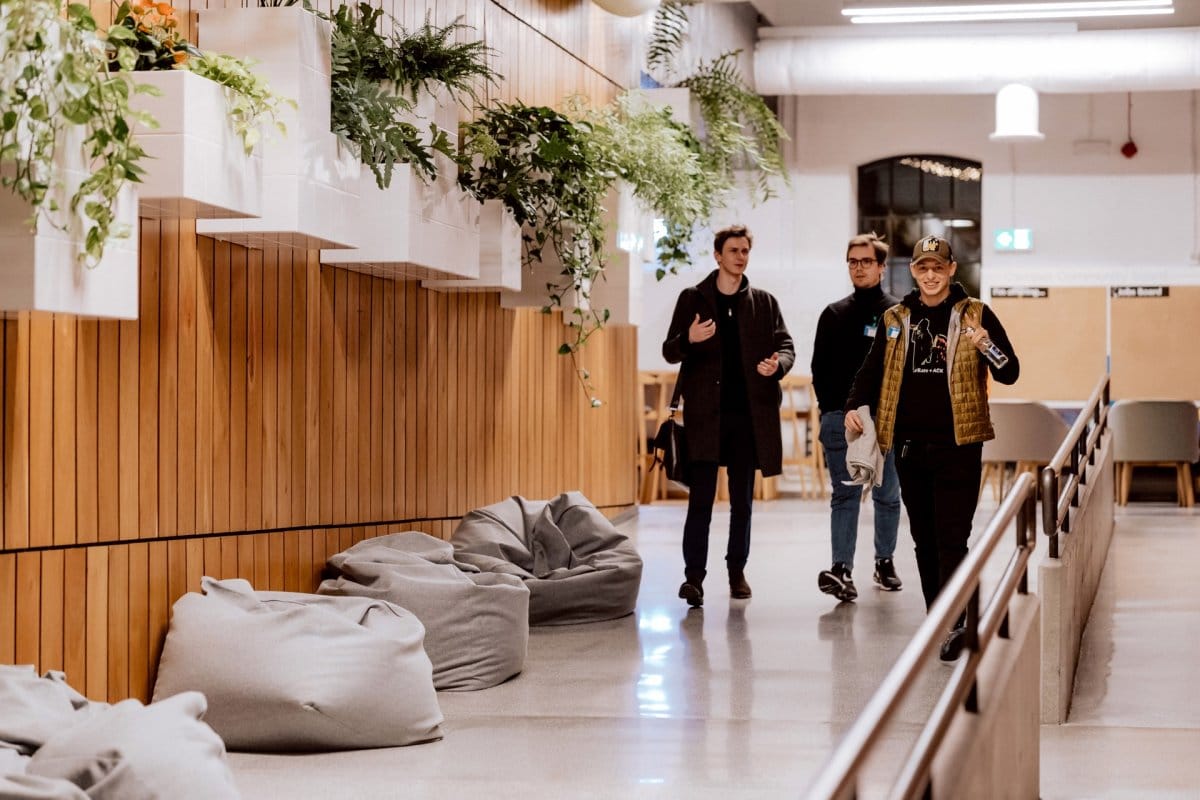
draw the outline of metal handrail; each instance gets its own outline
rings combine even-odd
[[[806,796],[814,800],[848,800],[857,796],[856,784],[858,773],[910,689],[915,685],[919,668],[932,655],[965,606],[966,626],[964,655],[959,661],[901,771],[890,796],[900,799],[928,795],[933,760],[960,704],[970,711],[978,711],[977,673],[984,654],[994,637],[1008,638],[1008,605],[1014,593],[1028,594],[1027,565],[1036,543],[1037,520],[1035,482],[1031,474],[1022,474],[1002,502],[981,536],[930,609],[925,620],[818,775]],[[980,585],[983,568],[1012,521],[1016,520],[1016,548],[995,591],[980,614]]]
[[[1099,379],[1087,403],[1073,424],[1050,463],[1041,471],[1040,480],[1042,503],[1042,530],[1049,538],[1048,556],[1059,559],[1059,533],[1070,533],[1070,510],[1082,505],[1081,487],[1086,490],[1091,484],[1089,472],[1095,465],[1095,454],[1102,437],[1109,431],[1107,422],[1110,400],[1110,377],[1106,374]]]

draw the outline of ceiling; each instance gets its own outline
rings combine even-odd
[[[886,28],[896,29],[910,28],[914,26],[863,26],[853,25],[841,15],[844,0],[752,0],[752,4],[768,21],[772,26],[781,27],[801,26],[834,26],[857,29],[872,28],[871,33],[883,33]],[[1077,21],[1078,30],[1184,27],[1200,27],[1200,3],[1195,0],[1174,0],[1175,13],[1171,15],[1136,17],[1097,18],[1081,19]],[[1006,23],[987,23],[994,31]],[[863,5],[865,0],[858,0],[855,5]]]

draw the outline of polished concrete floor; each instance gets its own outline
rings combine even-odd
[[[1200,798],[1200,691],[1196,691],[1200,664],[1200,584],[1196,577],[1200,559],[1200,509],[1178,509],[1165,504],[1133,504],[1117,511],[1117,528],[1082,645],[1074,697],[1066,725],[1042,727],[1042,798]]]
[[[828,511],[825,502],[785,499],[756,505],[752,558],[747,571],[756,596],[747,602],[729,599],[721,561],[728,517],[721,505],[715,515],[705,608],[691,611],[675,596],[681,577],[679,538],[685,506],[671,502],[648,506],[621,528],[634,537],[646,563],[637,614],[612,622],[532,630],[525,672],[502,686],[479,692],[441,694],[444,740],[407,748],[302,756],[231,755],[231,763],[246,798],[671,797],[720,798],[799,797],[925,615],[907,530],[902,526],[896,560],[906,589],[888,594],[871,587],[870,505],[863,506],[858,561],[859,603],[839,605],[816,589],[816,573],[829,564]],[[1089,631],[1072,722],[1043,732],[1043,797],[1200,797],[1200,695],[1178,698],[1193,682],[1183,676],[1200,665],[1200,593],[1188,574],[1200,560],[1200,517],[1169,512],[1121,514],[1114,553],[1096,609],[1101,622]],[[929,664],[867,773],[866,789],[880,787],[903,756],[949,671],[935,661]],[[977,517],[977,533],[995,506],[986,497]],[[1152,629],[1171,639],[1167,648],[1138,621],[1149,614]],[[1155,591],[1160,575],[1180,576]]]

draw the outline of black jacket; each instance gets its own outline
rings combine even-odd
[[[744,277],[737,295],[736,315],[740,337],[742,361],[759,468],[764,476],[778,475],[781,471],[782,449],[779,409],[781,400],[780,380],[793,366],[795,355],[793,343],[784,323],[777,300],[766,291],[751,288]],[[716,279],[718,272],[714,270],[700,283],[681,292],[662,349],[665,360],[670,363],[682,363],[679,379],[684,399],[684,423],[690,459],[704,461],[719,461],[722,351],[719,331],[707,341],[693,344],[688,342],[688,331],[697,313],[702,321],[714,318],[717,312]],[[758,362],[774,354],[779,354],[779,368],[773,376],[764,377],[755,370]]]
[[[841,412],[846,403],[857,372],[871,348],[877,323],[882,313],[900,301],[877,286],[865,289],[855,289],[853,293],[825,308],[818,321],[811,364],[813,385],[821,412]]]

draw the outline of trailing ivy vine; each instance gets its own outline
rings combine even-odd
[[[493,199],[502,201],[522,228],[524,264],[528,267],[549,257],[548,247],[561,265],[560,279],[546,284],[548,301],[543,313],[562,306],[569,295],[573,301],[572,320],[573,340],[560,346],[560,354],[575,356],[590,336],[609,319],[609,310],[590,307],[591,286],[604,272],[603,198],[619,172],[603,148],[597,147],[596,125],[585,120],[575,120],[552,108],[527,106],[519,102],[487,108],[476,121],[463,126],[462,159],[458,183],[481,201]],[[586,373],[575,360],[577,374],[593,406],[599,406]]]
[[[24,0],[0,3],[0,165],[0,181],[33,207],[32,225],[42,221],[68,232],[82,231],[84,245],[80,257],[89,267],[98,264],[109,241],[130,236],[130,227],[118,223],[113,210],[122,188],[144,173],[140,163],[146,154],[132,136],[135,119],[153,127],[155,121],[130,109],[130,82],[108,71],[105,44],[97,34],[97,25],[86,5],[70,4],[64,19],[54,0]],[[54,160],[70,129],[79,129],[85,166],[89,173],[70,196],[66,218],[54,200],[52,189],[65,183]]]

